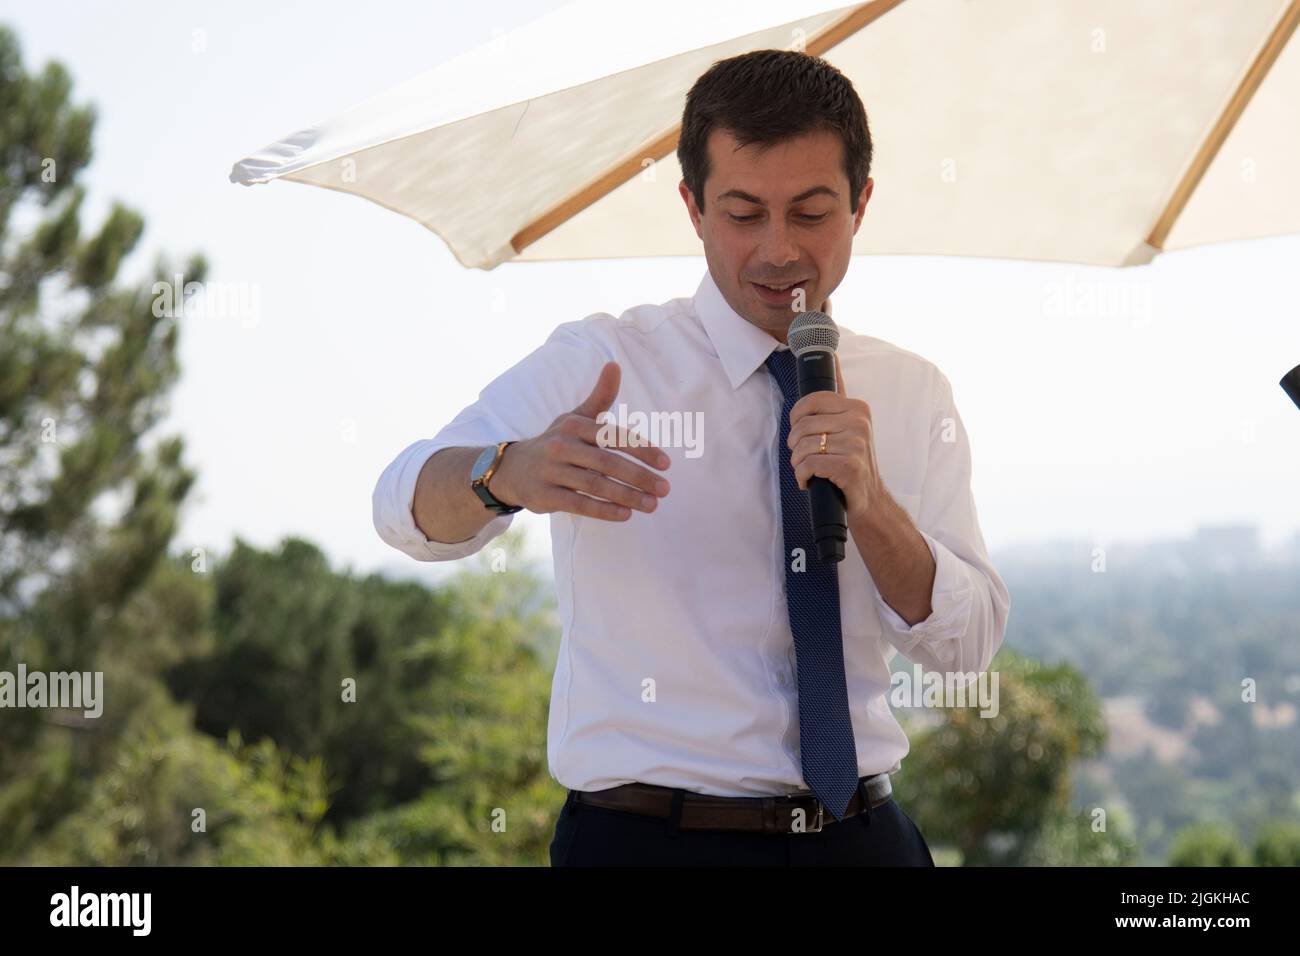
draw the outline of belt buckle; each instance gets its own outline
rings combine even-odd
[[[814,833],[818,833],[822,831],[824,823],[823,805],[817,797],[813,796],[813,800],[816,806],[815,823],[815,827],[807,827],[802,831],[794,831],[792,832]]]
[[[802,831],[797,831],[791,828],[790,833],[817,833],[822,831],[824,823],[824,806],[817,796],[811,792],[802,792],[794,794],[786,794],[787,798],[797,800],[801,800],[811,798],[816,807],[815,818],[815,826],[811,828],[806,828]]]

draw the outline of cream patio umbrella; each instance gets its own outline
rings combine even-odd
[[[1146,263],[1157,253],[1206,243],[1300,231],[1300,40],[1292,40],[1300,14],[1300,0],[883,0],[833,8],[817,0],[626,3],[580,0],[238,161],[229,178],[244,185],[283,179],[356,194],[411,218],[438,234],[464,266],[489,269],[508,261],[700,255],[703,251],[675,192],[681,173],[674,153],[685,95],[696,78],[718,59],[761,48],[801,49],[824,57],[849,77],[866,105],[875,145],[873,199],[853,252],[979,256],[1123,266]]]

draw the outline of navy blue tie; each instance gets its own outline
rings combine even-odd
[[[859,781],[854,738],[848,704],[844,664],[838,588],[837,563],[820,561],[813,535],[808,493],[800,489],[790,460],[791,450],[787,444],[790,427],[789,413],[799,397],[795,355],[791,351],[775,349],[765,362],[780,387],[784,398],[780,421],[778,450],[788,613],[795,646],[802,771],[805,783],[837,821],[842,819]],[[802,549],[802,570],[795,570],[795,549]]]

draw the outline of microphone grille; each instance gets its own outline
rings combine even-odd
[[[819,311],[809,311],[797,314],[790,324],[787,334],[787,344],[797,357],[808,351],[816,350],[835,352],[838,346],[839,336],[838,328],[829,316]]]

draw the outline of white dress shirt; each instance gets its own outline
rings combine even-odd
[[[621,386],[611,412],[678,412],[703,426],[691,448],[686,430],[675,432],[680,447],[668,447],[670,491],[651,514],[635,511],[622,523],[563,513],[550,514],[555,580],[563,634],[552,685],[547,738],[550,773],[566,789],[600,790],[635,781],[729,797],[807,792],[801,773],[794,647],[787,613],[778,463],[778,424],[783,394],[763,363],[778,342],[732,310],[707,271],[694,296],[560,324],[541,346],[487,385],[477,399],[432,438],[411,443],[382,473],[373,494],[374,524],[383,540],[420,561],[447,561],[474,554],[511,524],[513,515],[497,516],[473,537],[455,544],[428,540],[413,523],[412,504],[417,477],[428,456],[447,446],[476,446],[534,437],[588,396],[606,360],[621,363]],[[839,356],[847,395],[870,404],[880,477],[924,537],[937,562],[929,618],[910,627],[881,597],[851,534],[838,573],[847,688],[860,775],[897,771],[908,750],[908,739],[889,708],[890,660],[895,649],[930,671],[985,671],[1003,638],[1010,604],[1007,588],[989,561],[972,497],[970,447],[946,376],[918,354],[840,326]]]

